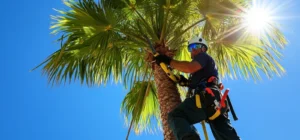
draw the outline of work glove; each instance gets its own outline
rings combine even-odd
[[[172,58],[169,57],[165,55],[159,55],[155,57],[154,56],[156,63],[156,64],[160,65],[160,63],[165,63],[166,65],[170,65],[170,63],[172,59]]]
[[[188,86],[189,84],[189,80],[184,77],[183,75],[179,75],[180,79],[179,78],[178,84],[181,86]]]

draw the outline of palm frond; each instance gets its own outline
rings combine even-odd
[[[134,85],[124,99],[121,106],[121,111],[125,114],[127,122],[131,122],[129,121],[132,120],[133,127],[136,133],[139,134],[143,132],[148,132],[152,133],[156,131],[161,129],[160,126],[161,126],[159,109],[159,105],[156,93],[157,93],[154,81],[150,80],[148,81],[138,81],[134,83]]]
[[[255,80],[260,80],[261,78],[260,72],[262,72],[268,76],[268,78],[271,78],[273,73],[279,76],[284,73],[283,67],[279,64],[278,59],[274,58],[274,56],[269,53],[274,53],[278,55],[281,54],[276,50],[272,49],[272,52],[261,47],[255,46],[258,44],[252,45],[254,44],[234,44],[230,45],[226,44],[215,44],[209,52],[215,60],[219,69],[220,75],[224,78],[227,74],[231,78],[237,78],[239,77],[247,79],[251,78]]]

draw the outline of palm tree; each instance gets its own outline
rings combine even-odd
[[[52,84],[71,83],[72,80],[79,80],[89,86],[105,84],[111,80],[118,82],[123,81],[125,87],[130,89],[122,104],[122,108],[126,116],[131,119],[130,127],[134,127],[137,133],[144,131],[154,121],[161,122],[165,140],[174,140],[175,138],[167,123],[167,114],[181,102],[180,88],[167,76],[161,68],[153,63],[153,55],[146,38],[150,39],[157,51],[179,60],[191,60],[186,48],[188,39],[192,36],[200,33],[209,42],[210,48],[208,53],[216,60],[222,78],[231,77],[231,78],[260,79],[259,70],[271,78],[275,74],[279,76],[285,71],[278,61],[281,55],[276,47],[284,48],[286,40],[276,26],[272,25],[270,30],[265,36],[259,37],[248,35],[242,35],[243,29],[236,30],[242,23],[240,16],[242,7],[247,8],[248,4],[246,0],[147,0],[100,0],[98,3],[92,0],[81,0],[77,1],[63,1],[69,8],[65,10],[57,10],[61,15],[52,17],[55,22],[51,28],[54,34],[63,35],[57,40],[61,42],[61,48],[52,54],[42,63],[38,67],[43,66],[43,73],[47,75],[49,80]]]

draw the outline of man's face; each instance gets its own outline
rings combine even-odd
[[[191,54],[192,60],[194,57],[194,56],[202,52],[205,52],[206,50],[206,48],[204,47],[201,46],[203,45],[195,44],[196,45],[192,44],[188,47],[190,48],[188,49]]]
[[[202,52],[202,49],[200,48],[196,49],[192,49],[191,53],[190,51],[192,59],[195,57],[193,56],[195,56],[201,52]]]

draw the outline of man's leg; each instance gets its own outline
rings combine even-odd
[[[237,134],[236,130],[231,126],[230,121],[228,117],[228,113],[219,116],[219,117],[212,121],[210,121],[211,129],[212,127],[212,132],[216,140],[240,140],[239,136]]]
[[[178,106],[172,111],[169,113],[168,117],[168,121],[170,126],[173,131],[175,136],[176,136],[177,140],[200,140],[200,138],[196,131],[194,130],[196,130],[193,125],[194,124],[206,119],[206,115],[203,109],[201,108],[202,109],[197,108],[195,103],[195,99],[193,96],[192,98],[188,98],[186,99]]]

